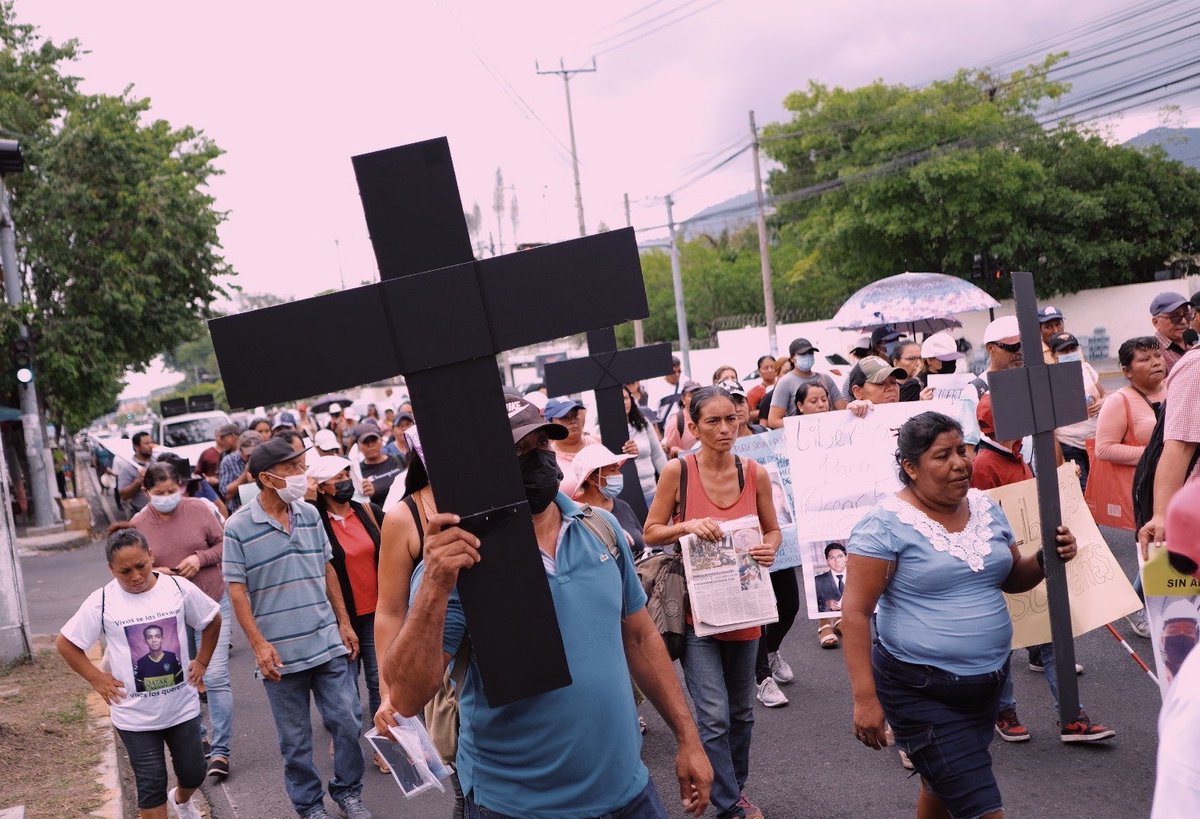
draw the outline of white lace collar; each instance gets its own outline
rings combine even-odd
[[[952,556],[967,563],[971,571],[978,572],[984,570],[984,559],[990,553],[991,526],[990,499],[983,491],[972,489],[967,494],[969,517],[967,525],[961,532],[951,533],[941,524],[929,517],[914,506],[895,495],[888,496],[880,503],[881,507],[893,513],[901,522],[910,526],[927,539],[936,551],[948,553]]]

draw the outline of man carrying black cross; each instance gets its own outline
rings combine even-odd
[[[565,428],[544,421],[534,405],[512,394],[506,398],[513,443],[571,673],[571,685],[508,705],[490,706],[472,653],[459,696],[460,733],[457,767],[469,812],[474,805],[497,817],[560,816],[663,817],[667,816],[640,756],[640,736],[629,675],[666,720],[678,742],[676,769],[684,811],[699,817],[707,806],[712,772],[666,650],[645,609],[645,600],[627,543],[614,517],[596,509],[589,513],[559,491],[560,472],[549,441],[565,436]],[[460,572],[482,562],[505,559],[480,547],[480,539],[457,526],[458,516],[440,513],[429,518],[422,562],[413,576],[410,609],[381,669],[392,704],[402,715],[417,714],[442,683],[445,671],[470,635],[455,585]]]

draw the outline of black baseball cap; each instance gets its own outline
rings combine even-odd
[[[282,438],[273,437],[255,447],[250,456],[248,466],[251,477],[257,478],[260,473],[270,469],[283,462],[302,457],[308,448],[298,451],[294,449],[289,441]]]
[[[514,445],[527,435],[534,431],[543,430],[550,439],[561,440],[567,437],[568,431],[565,426],[544,420],[541,411],[524,397],[513,392],[505,392],[505,405],[510,423]]]
[[[1046,344],[1051,351],[1057,353],[1064,350],[1079,346],[1079,342],[1075,336],[1066,332],[1062,332],[1052,335]]]
[[[789,355],[794,356],[798,354],[804,354],[810,352],[819,352],[819,348],[816,348],[807,338],[797,338],[790,343],[789,348]]]

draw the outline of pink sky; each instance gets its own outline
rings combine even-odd
[[[555,241],[576,235],[570,167],[554,138],[523,114],[479,61],[484,58],[562,142],[567,142],[562,82],[534,73],[534,59],[554,63],[564,52],[574,64],[619,41],[596,42],[686,1],[660,0],[638,17],[610,25],[648,0],[588,4],[519,0],[508,2],[344,3],[168,3],[139,0],[19,2],[17,14],[57,40],[76,35],[90,52],[78,67],[88,90],[116,93],[128,84],[153,101],[153,115],[202,128],[227,151],[213,187],[218,206],[231,214],[221,233],[225,251],[245,289],[301,297],[341,284],[335,239],[347,285],[377,278],[350,164],[352,154],[446,134],[450,139],[465,207],[478,200],[489,231],[497,230],[491,207],[494,171],[499,165],[520,199],[519,240]],[[747,111],[756,109],[760,124],[781,118],[783,96],[813,80],[852,87],[876,79],[916,84],[947,75],[956,69],[1032,43],[1128,4],[1119,0],[1067,5],[1015,0],[1002,6],[935,0],[894,3],[809,3],[726,0],[658,33],[599,56],[599,72],[578,77],[572,84],[588,228],[623,225],[622,193],[637,199],[666,193],[725,154],[715,152],[747,135]],[[752,188],[750,157],[746,155],[677,196],[677,219]],[[1113,129],[1123,139],[1158,123],[1155,112],[1125,116]],[[665,222],[661,203],[634,204],[635,226]],[[503,226],[505,249],[511,248],[512,227],[506,216]],[[711,0],[693,0],[683,11],[703,9]]]

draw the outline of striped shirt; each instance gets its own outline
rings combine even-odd
[[[257,627],[280,655],[283,675],[306,670],[348,653],[340,636],[335,616],[326,591],[326,566],[332,557],[332,549],[315,507],[301,501],[292,503],[289,510],[290,534],[262,508],[259,498],[254,498],[226,521],[223,561],[223,574],[226,582],[245,584]]]

